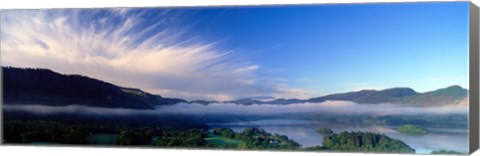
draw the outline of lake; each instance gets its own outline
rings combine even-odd
[[[211,129],[224,127],[226,128],[230,128],[236,132],[242,132],[244,128],[253,127],[257,127],[265,129],[268,133],[275,133],[288,136],[291,139],[299,143],[304,147],[321,145],[323,140],[323,135],[317,133],[316,130],[321,127],[329,127],[336,133],[347,131],[367,131],[379,133],[382,133],[392,138],[398,139],[404,142],[416,150],[416,153],[423,154],[428,154],[434,150],[449,150],[466,153],[468,152],[468,129],[450,128],[444,128],[426,127],[429,131],[428,135],[420,136],[414,136],[400,133],[395,130],[396,126],[374,125],[347,125],[333,124],[321,122],[301,120],[281,119],[272,119],[268,120],[262,120],[238,122],[226,123],[210,123],[208,124]]]

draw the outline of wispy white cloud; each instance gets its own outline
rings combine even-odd
[[[182,13],[172,14],[170,10],[164,10],[153,18],[145,18],[146,10],[135,10],[123,8],[115,9],[98,9],[36,10],[14,10],[1,12],[1,38],[1,64],[5,66],[48,68],[62,73],[87,75],[123,86],[136,87],[166,96],[188,98],[208,98],[223,100],[240,97],[274,95],[291,97],[303,94],[302,90],[290,88],[283,84],[276,84],[264,83],[257,71],[263,67],[259,65],[245,61],[232,55],[232,50],[219,50],[215,47],[222,41],[201,41],[200,37],[192,35],[185,37],[189,32],[188,28],[181,28],[175,27],[175,22],[182,19]]]

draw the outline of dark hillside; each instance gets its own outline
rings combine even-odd
[[[74,104],[99,107],[118,108],[151,109],[156,105],[173,104],[184,100],[179,99],[167,99],[157,95],[153,95],[138,89],[120,87],[100,80],[79,75],[63,75],[47,69],[35,69],[27,68],[27,69],[8,67],[2,67],[3,73],[3,88],[4,94],[3,96],[5,104],[37,104],[55,106],[62,106]]]

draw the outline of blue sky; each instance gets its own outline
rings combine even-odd
[[[394,87],[410,87],[420,92],[429,91],[453,85],[459,85],[468,89],[468,2],[449,2],[447,3],[404,3],[274,6],[174,8],[124,9],[5,11],[2,15],[2,65],[49,68],[63,73],[82,74],[94,77],[124,86],[135,87],[162,95],[192,99],[212,99],[223,100],[247,97],[260,97],[267,96],[290,98],[302,98],[363,89],[384,89]]]

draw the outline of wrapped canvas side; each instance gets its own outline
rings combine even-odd
[[[479,147],[479,96],[479,66],[480,68],[479,61],[479,11],[478,7],[474,4],[470,2],[469,13],[469,46],[470,56],[469,60],[470,65],[469,69],[470,73],[470,78],[469,82],[470,88],[470,92],[469,94],[474,96],[469,96],[469,144],[469,153],[475,152]]]

